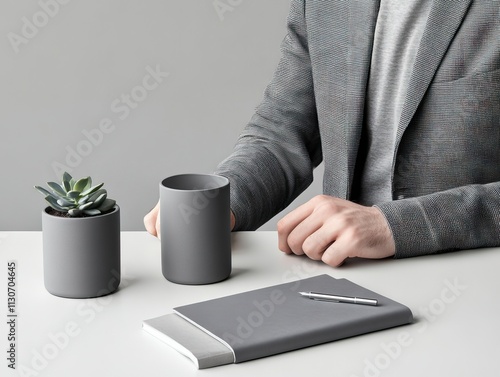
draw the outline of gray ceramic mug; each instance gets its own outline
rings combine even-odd
[[[161,255],[162,273],[167,280],[182,284],[210,284],[226,279],[231,273],[230,205],[229,200],[229,180],[223,176],[198,174],[184,174],[170,177],[163,180],[160,184]]]

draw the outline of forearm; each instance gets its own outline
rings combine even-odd
[[[488,184],[464,186],[420,197],[411,198],[385,203],[377,206],[384,214],[392,231],[396,246],[395,258],[399,258],[438,253],[439,252],[472,248],[500,246],[500,181]]]
[[[312,170],[318,162],[311,158],[305,149],[297,153],[304,147],[299,144],[287,147],[287,136],[281,137],[281,146],[276,139],[280,137],[261,130],[251,134],[249,129],[242,136],[236,146],[233,153],[217,167],[216,173],[225,176],[230,180],[231,194],[231,208],[235,215],[235,230],[254,230],[288,205],[313,181]]]
[[[216,173],[225,176],[230,180],[231,190],[231,206],[236,218],[236,230],[254,230],[283,209],[312,182],[312,169],[321,162],[321,150],[310,60],[308,49],[307,32],[304,17],[304,5],[302,1],[293,1],[288,22],[288,32],[282,44],[282,56],[272,80],[265,91],[263,100],[256,110],[255,114],[241,135],[231,156],[218,166]]]

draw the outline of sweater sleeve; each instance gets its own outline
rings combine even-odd
[[[311,64],[308,49],[306,25],[304,21],[304,2],[293,0],[287,22],[287,34],[282,43],[282,56],[272,79],[265,91],[263,100],[240,136],[231,155],[218,166],[215,173],[226,177],[230,180],[231,192],[231,207],[236,219],[235,230],[254,230],[282,210],[310,185],[313,179],[312,170],[322,161],[321,147],[314,96]]]
[[[385,203],[377,206],[384,214],[392,231],[396,245],[396,258],[410,257],[447,251],[485,247],[495,247],[500,245],[500,182],[494,182],[489,184],[464,186],[419,197],[404,199]]]

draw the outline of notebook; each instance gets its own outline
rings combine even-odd
[[[409,308],[395,301],[360,286],[346,279],[337,279],[325,274],[308,278],[174,308],[173,312],[159,317],[143,321],[143,329],[166,343],[192,360],[198,369],[202,369],[230,363],[238,363],[371,332],[411,323],[414,319]],[[300,295],[299,291],[333,293],[339,295],[372,298],[379,300],[377,306],[362,305],[311,300]]]

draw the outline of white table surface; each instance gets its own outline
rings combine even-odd
[[[242,232],[233,234],[233,271],[230,279],[217,284],[201,286],[184,286],[169,282],[161,275],[160,242],[144,232],[122,232],[122,283],[118,292],[106,297],[85,300],[65,299],[50,295],[43,286],[41,232],[0,232],[0,295],[2,322],[0,341],[2,352],[0,376],[128,376],[311,376],[345,376],[350,377],[373,376],[498,376],[500,352],[500,248],[474,250],[400,260],[389,259],[376,261],[353,259],[340,268],[333,268],[303,257],[285,255],[278,250],[276,232]],[[142,320],[168,313],[176,306],[290,281],[323,273],[339,278],[345,278],[407,305],[413,312],[415,319],[413,324],[252,361],[198,371],[189,360],[141,329]],[[8,347],[7,304],[7,263],[10,259],[17,261],[17,371],[8,369],[5,351]],[[72,335],[60,335],[65,331]]]

